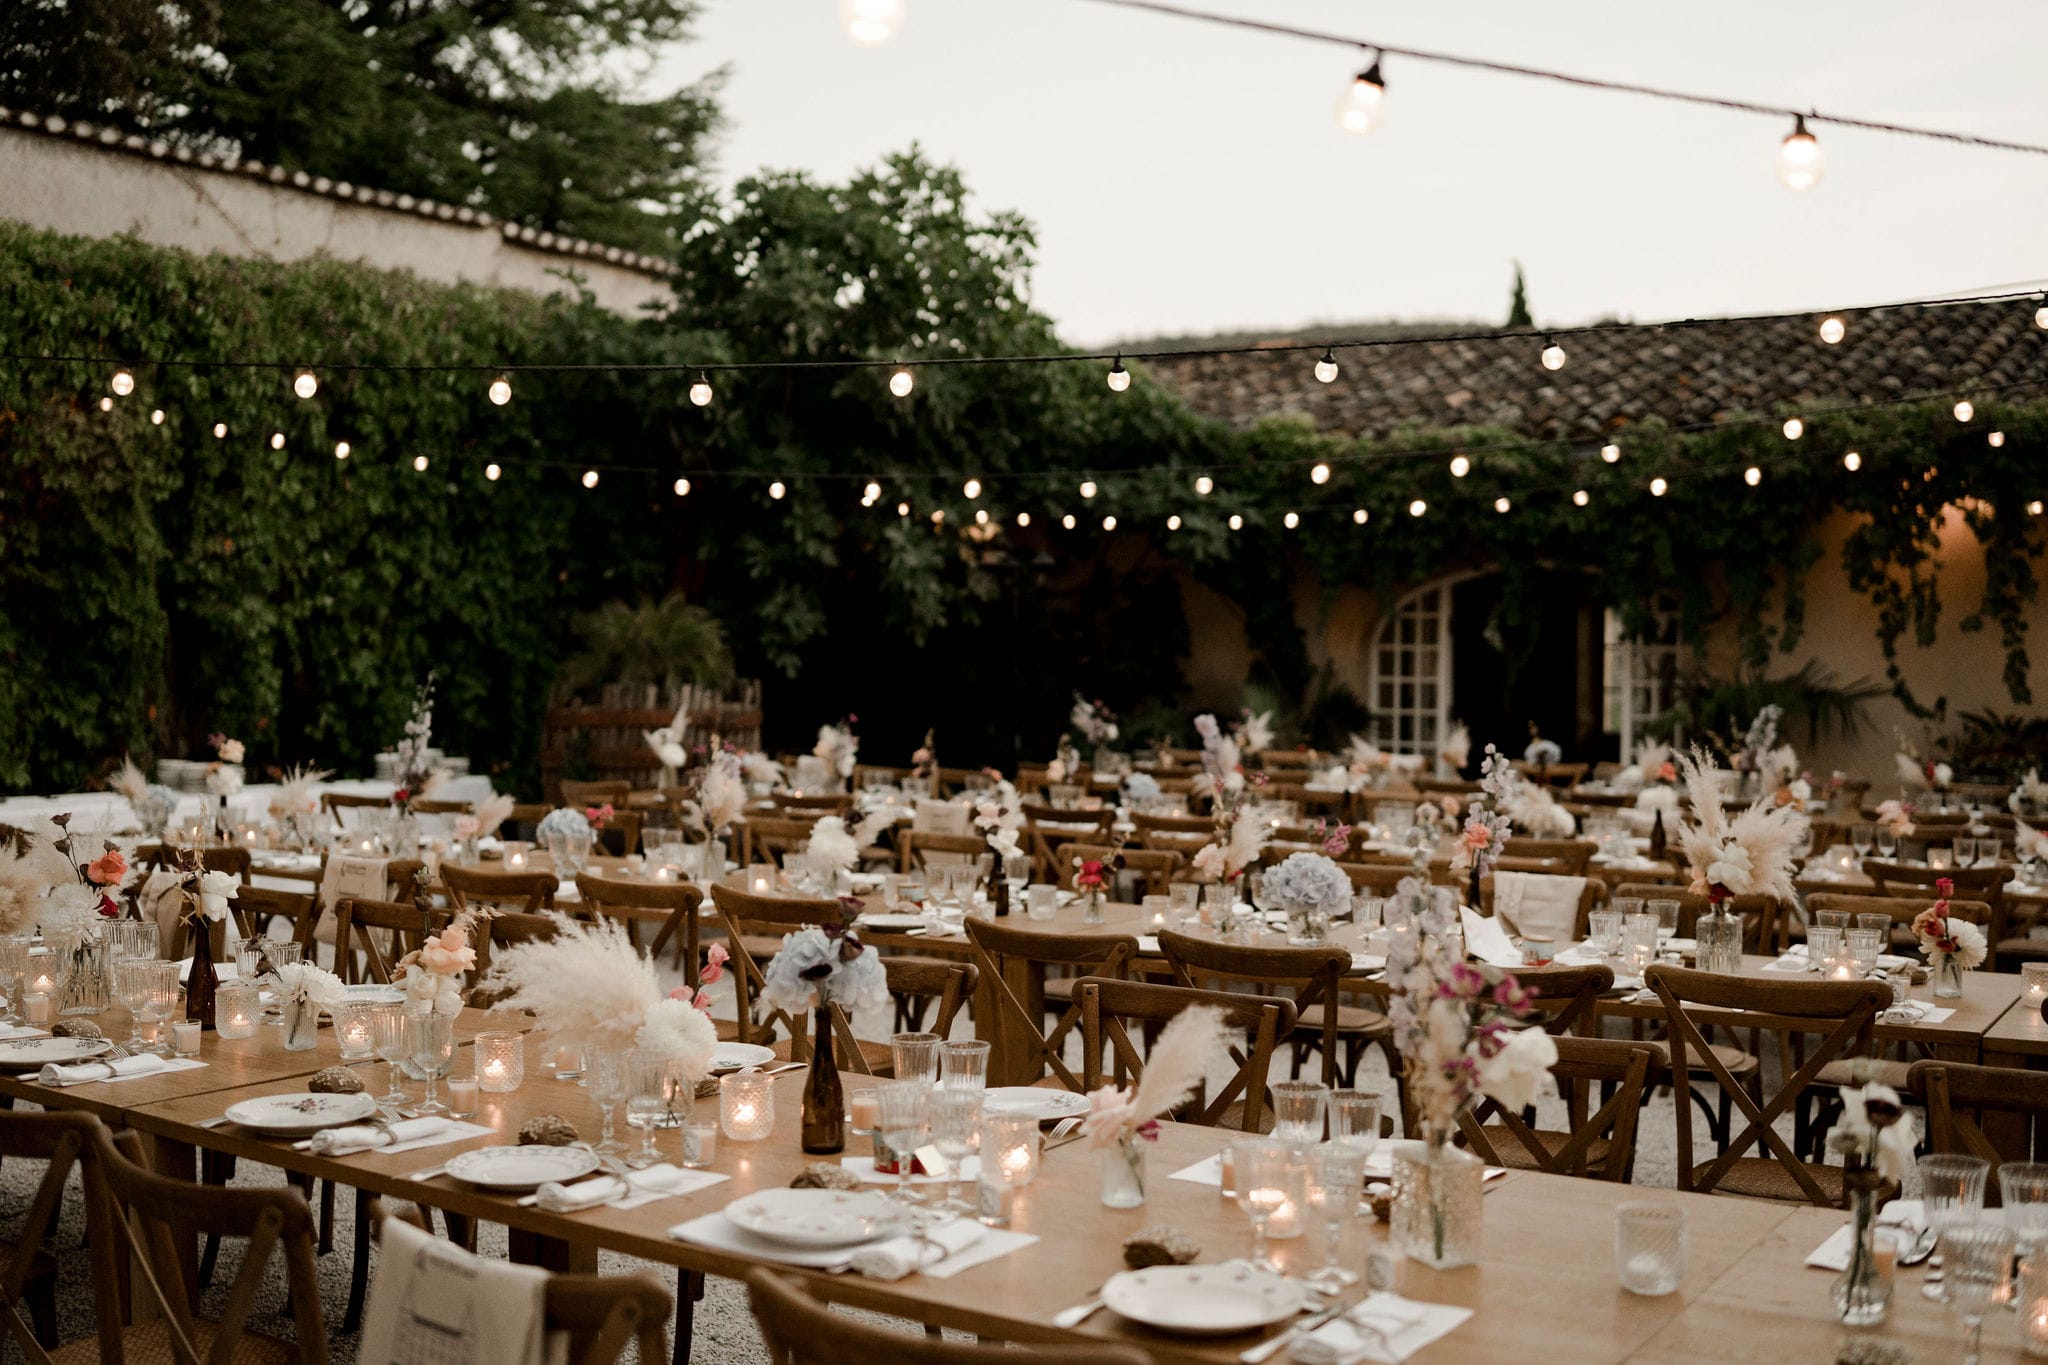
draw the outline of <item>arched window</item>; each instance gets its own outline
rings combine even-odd
[[[1376,743],[1389,752],[1434,757],[1447,728],[1452,676],[1451,614],[1453,577],[1433,582],[1403,598],[1383,620],[1372,650],[1369,672],[1369,692]]]

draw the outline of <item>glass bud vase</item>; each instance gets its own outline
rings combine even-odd
[[[283,1005],[284,1046],[286,1050],[303,1051],[313,1050],[317,1046],[320,1006],[311,1000],[298,998],[287,1002]]]
[[[109,1006],[109,989],[107,965],[107,946],[94,925],[75,938],[68,936],[53,945],[62,973],[58,996],[58,1013],[62,1015],[99,1015]]]
[[[1098,926],[1106,923],[1106,900],[1104,892],[1100,888],[1087,890],[1083,894],[1082,924],[1090,926]]]
[[[1104,1207],[1123,1209],[1141,1207],[1146,1201],[1146,1152],[1142,1141],[1133,1136],[1126,1136],[1103,1152],[1101,1202]]]
[[[1440,1270],[1474,1263],[1479,1255],[1484,1162],[1436,1134],[1428,1140],[1395,1143],[1392,1153],[1394,1195],[1390,1229],[1393,1241],[1408,1257]]]
[[[1740,915],[1722,909],[1711,909],[1701,914],[1696,923],[1697,967],[1702,971],[1733,975],[1741,971],[1744,921]]]
[[[1848,1264],[1835,1280],[1831,1295],[1838,1318],[1845,1326],[1864,1327],[1880,1324],[1887,1318],[1893,1287],[1890,1277],[1879,1269],[1874,1247],[1879,1179],[1873,1170],[1857,1166],[1843,1173],[1852,1212],[1852,1239]]]
[[[1932,953],[1929,960],[1931,994],[1936,998],[1959,999],[1963,993],[1963,970],[1955,954],[1947,953]]]

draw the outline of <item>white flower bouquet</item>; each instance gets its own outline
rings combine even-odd
[[[851,1014],[862,1008],[886,1006],[890,999],[885,971],[874,949],[863,944],[851,926],[807,926],[787,936],[766,969],[759,998],[762,1005],[798,1019],[804,1011],[835,1003]]]

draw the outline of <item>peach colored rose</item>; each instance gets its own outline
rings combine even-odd
[[[721,980],[725,972],[725,966],[729,959],[729,951],[721,944],[714,943],[706,950],[706,963],[700,974],[700,984],[709,986]]]
[[[89,880],[100,886],[114,886],[119,884],[126,875],[127,865],[123,853],[117,849],[107,852],[87,865],[86,874]]]
[[[469,943],[467,935],[461,928],[451,925],[425,942],[418,954],[418,962],[423,971],[442,976],[454,976],[473,967],[476,960],[475,950]]]

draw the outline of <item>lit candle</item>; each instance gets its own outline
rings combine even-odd
[[[673,865],[665,864],[654,870],[653,880],[659,883],[671,883],[676,880],[677,870]]]
[[[849,1097],[849,1117],[852,1128],[857,1133],[872,1132],[879,1118],[879,1103],[874,1091],[854,1091]]]
[[[37,973],[27,989],[30,994],[52,995],[56,992],[56,983],[52,975],[48,971]]]
[[[726,1138],[735,1141],[759,1141],[772,1134],[774,1118],[770,1078],[757,1072],[738,1072],[723,1077],[720,1084],[721,1125]]]
[[[251,982],[223,982],[216,992],[216,1031],[222,1039],[239,1039],[254,1036],[261,1011],[259,988]]]
[[[202,1026],[198,1021],[176,1021],[171,1025],[175,1052],[181,1057],[189,1057],[196,1056],[200,1050]]]
[[[2022,973],[2025,984],[2025,998],[2029,1003],[2037,1006],[2048,1000],[2048,963],[2027,963],[2022,965]]]
[[[466,1117],[476,1113],[479,1101],[479,1084],[475,1078],[451,1078],[448,1082],[448,1101],[449,1113],[456,1117]]]
[[[518,1089],[524,1080],[524,1040],[518,1033],[506,1031],[488,1031],[479,1034],[474,1042],[479,1088],[487,1093],[506,1093]]]
[[[504,860],[508,870],[520,871],[525,869],[527,864],[526,853],[522,850],[509,853]]]
[[[1032,1157],[1029,1150],[1021,1147],[1013,1147],[1003,1152],[999,1160],[999,1165],[1006,1183],[1017,1183],[1023,1174],[1029,1170],[1032,1163]]]
[[[1151,918],[1149,927],[1155,936],[1166,928],[1164,913],[1155,912]]]
[[[51,997],[46,990],[33,990],[25,996],[23,1004],[23,1014],[28,1024],[36,1026],[46,1026],[51,1022],[52,1014]]]

